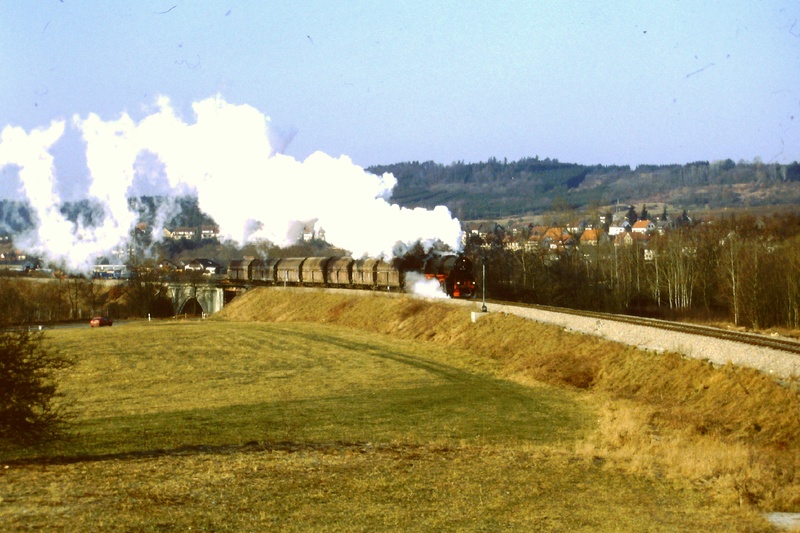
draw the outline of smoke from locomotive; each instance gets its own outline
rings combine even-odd
[[[242,244],[261,239],[282,246],[296,241],[305,223],[325,230],[327,241],[353,255],[390,258],[420,243],[427,251],[437,240],[456,252],[461,246],[461,226],[445,207],[406,209],[388,201],[397,180],[390,174],[375,176],[343,156],[336,158],[317,151],[302,162],[278,152],[269,118],[251,106],[228,104],[220,96],[193,103],[194,122],[183,122],[166,97],[157,99],[156,109],[137,121],[125,112],[116,120],[104,120],[94,113],[29,131],[13,126],[4,127],[0,136],[0,191],[21,191],[35,218],[35,230],[15,237],[16,246],[56,263],[73,272],[89,271],[98,258],[126,245],[139,218],[128,199],[146,195],[173,199],[162,204],[151,234],[157,240],[163,235],[163,224],[175,214],[178,196],[196,195],[200,209],[218,223],[221,237]],[[79,135],[85,146],[86,178],[74,179],[59,174],[54,149],[63,137]],[[63,191],[70,191],[72,200],[86,198],[99,214],[91,220],[69,221],[61,211]]]

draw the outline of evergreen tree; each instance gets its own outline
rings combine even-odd
[[[638,220],[638,216],[636,212],[635,208],[632,204],[629,208],[628,212],[626,217],[629,223],[632,225]]]
[[[57,437],[63,430],[67,415],[63,407],[55,404],[54,400],[59,396],[57,384],[57,372],[72,365],[71,360],[45,347],[42,331],[31,331],[23,327],[0,331],[0,444],[27,445],[41,443]]]

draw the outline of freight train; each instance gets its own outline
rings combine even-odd
[[[232,260],[228,269],[228,281],[235,284],[251,284],[368,289],[398,291],[405,291],[408,274],[414,272],[424,274],[425,278],[438,280],[445,292],[452,298],[471,298],[475,290],[475,279],[472,262],[464,255],[434,255],[414,266],[405,261],[399,260],[391,262],[373,258],[357,259],[339,256]]]

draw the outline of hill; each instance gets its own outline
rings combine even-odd
[[[459,220],[498,220],[572,210],[586,213],[612,209],[616,205],[668,205],[671,213],[764,208],[777,208],[800,205],[800,162],[786,165],[726,160],[712,162],[700,161],[682,165],[640,165],[632,170],[629,166],[575,164],[537,157],[508,162],[492,158],[485,162],[472,163],[456,162],[448,165],[432,162],[404,162],[368,167],[368,171],[376,174],[391,173],[398,179],[391,201],[405,207],[433,207],[444,204]],[[211,225],[215,222],[198,208],[196,199],[189,197],[173,199],[146,197],[128,199],[131,208],[137,212],[141,221],[152,225],[159,210],[170,209],[166,227]],[[13,200],[0,199],[0,235],[20,233],[32,227],[35,223],[27,205]],[[69,221],[95,224],[102,221],[103,213],[101,207],[86,200],[64,203],[59,209]]]
[[[460,220],[501,219],[570,209],[584,212],[608,208],[615,205],[669,204],[672,213],[713,209],[736,209],[768,206],[797,205],[800,201],[800,164],[766,164],[760,161],[735,163],[731,160],[712,162],[700,161],[682,165],[640,165],[634,169],[627,166],[582,165],[535,157],[511,162],[492,159],[486,162],[472,163],[458,162],[448,165],[431,162],[408,162],[370,167],[369,171],[378,174],[390,172],[397,178],[398,184],[393,193],[393,200],[404,206],[432,208],[436,205],[446,205]]]
[[[586,392],[585,399],[599,411],[600,428],[584,445],[584,451],[635,473],[693,480],[729,503],[750,503],[765,509],[800,510],[800,480],[785,478],[785,472],[800,467],[800,396],[796,390],[783,387],[769,377],[752,370],[732,367],[715,368],[705,362],[685,359],[675,354],[657,355],[589,336],[568,333],[559,328],[496,313],[472,323],[464,307],[406,297],[392,298],[273,289],[257,289],[240,296],[219,314],[222,319],[335,324],[409,340],[422,340],[470,352],[474,364],[480,366],[490,362],[499,377],[527,384],[543,383]]]

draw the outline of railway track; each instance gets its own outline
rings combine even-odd
[[[800,379],[800,342],[783,337],[777,338],[764,335],[726,330],[721,328],[688,324],[641,317],[575,310],[547,306],[493,301],[486,301],[489,313],[497,312],[516,315],[523,318],[556,325],[573,332],[596,336],[646,350],[676,352],[688,357],[704,360],[716,365],[732,364],[756,369],[769,375],[794,381]],[[475,306],[474,300],[470,303]]]
[[[778,338],[766,336],[761,334],[733,331],[715,327],[689,324],[649,318],[615,314],[576,310],[538,305],[523,305],[526,307],[573,315],[606,320],[611,320],[639,326],[652,327],[686,334],[697,335],[789,352],[800,355],[800,342],[782,337]]]

